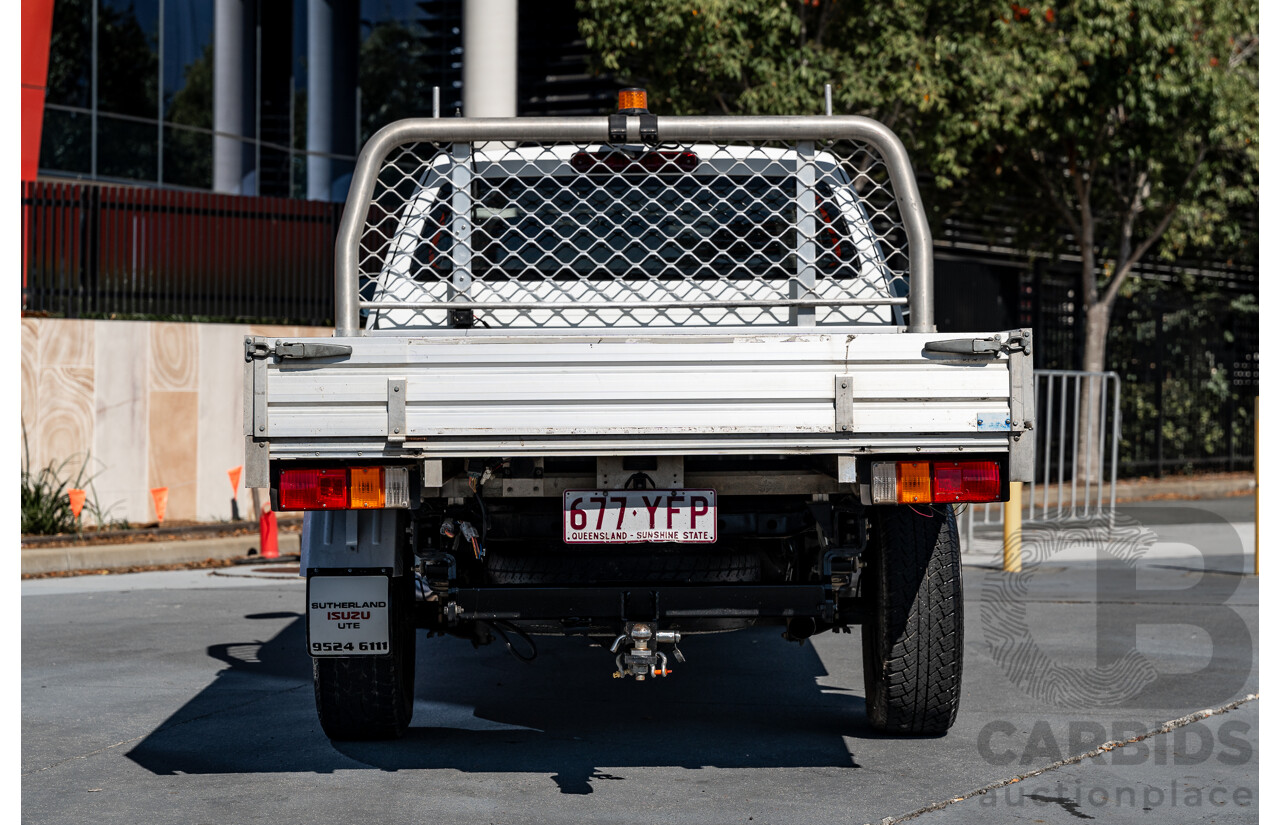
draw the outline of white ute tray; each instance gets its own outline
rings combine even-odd
[[[797,331],[793,328],[775,332],[603,331],[599,333],[549,336],[474,330],[409,336],[277,339],[266,341],[350,346],[349,356],[306,359],[261,358],[246,381],[248,435],[270,442],[270,457],[330,457],[601,454],[837,453],[926,449],[1007,452],[1014,395],[1024,390],[1010,363],[1031,359],[1023,353],[972,355],[925,352],[925,342],[984,336],[943,333]]]

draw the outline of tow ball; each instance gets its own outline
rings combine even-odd
[[[660,631],[651,623],[640,622],[627,624],[622,635],[618,636],[610,650],[616,654],[614,678],[634,677],[641,682],[651,675],[656,677],[671,675],[666,654],[655,649],[659,643],[670,643],[673,647],[673,655],[677,662],[684,663],[685,659],[678,646],[681,636],[678,631]],[[630,650],[623,651],[624,645],[631,645]]]

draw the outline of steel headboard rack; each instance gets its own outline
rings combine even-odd
[[[471,323],[526,327],[771,325],[814,326],[885,322],[891,308],[911,332],[934,331],[932,240],[910,162],[900,139],[878,121],[856,116],[780,117],[644,117],[633,115],[583,118],[411,119],[391,124],[374,135],[359,156],[336,244],[335,335],[361,336],[361,309],[371,311],[376,324],[409,313],[411,326],[467,326]]]

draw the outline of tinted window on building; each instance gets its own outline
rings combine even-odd
[[[144,118],[155,120],[158,113],[158,29],[159,17],[158,0],[102,0],[98,13],[98,111]]]
[[[213,0],[164,0],[163,97],[165,122],[163,156],[163,180],[165,184],[207,189],[212,187],[212,137],[209,133],[213,126]]]
[[[55,3],[50,45],[50,60],[48,68],[46,102],[50,104],[89,108],[92,83],[92,57],[91,0],[59,0]]]
[[[88,174],[91,170],[91,122],[87,112],[69,112],[57,107],[74,107],[87,110],[91,104],[92,78],[92,59],[91,0],[60,0],[55,4],[51,34],[46,101],[50,108],[46,109],[42,132],[40,167],[70,173]]]

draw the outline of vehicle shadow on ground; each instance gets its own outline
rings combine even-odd
[[[860,681],[835,687],[818,683],[829,675],[812,646],[783,642],[778,627],[690,637],[680,645],[689,662],[674,666],[675,676],[640,683],[612,678],[613,655],[578,638],[538,637],[539,658],[530,666],[515,659],[498,643],[474,651],[467,642],[449,637],[429,638],[419,630],[414,720],[404,739],[393,742],[329,743],[316,720],[301,616],[268,642],[213,645],[207,652],[230,666],[126,755],[153,774],[328,772],[365,767],[389,771],[424,769],[545,774],[565,793],[591,793],[593,782],[620,779],[613,771],[630,766],[676,766],[688,768],[815,767],[857,768],[844,737],[879,738],[866,723]],[[860,644],[856,635],[840,637],[850,645]]]

